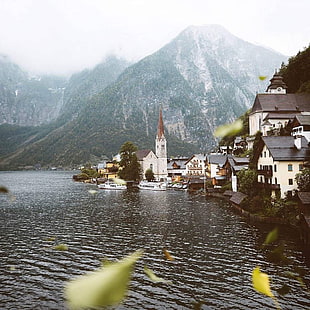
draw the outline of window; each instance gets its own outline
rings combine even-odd
[[[266,151],[264,151],[264,156],[266,159]]]
[[[303,169],[303,164],[299,164],[299,171],[302,171]]]
[[[288,179],[288,183],[289,185],[293,185],[293,179]]]
[[[292,164],[288,164],[288,171],[293,171],[293,165]]]
[[[275,184],[279,184],[277,182],[277,177],[275,177]]]
[[[277,172],[277,166],[278,165],[274,164],[274,172]]]

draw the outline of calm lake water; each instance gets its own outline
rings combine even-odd
[[[286,274],[299,268],[305,272],[304,281],[309,285],[310,280],[309,263],[301,251],[297,235],[293,230],[280,229],[281,235],[285,240],[285,253],[290,259],[288,263],[276,264],[268,262],[265,251],[260,247],[267,233],[273,226],[254,226],[238,216],[224,201],[209,199],[199,195],[192,195],[186,192],[169,190],[165,192],[135,191],[100,191],[94,195],[88,192],[96,186],[72,182],[73,172],[54,172],[0,172],[0,185],[8,186],[15,199],[0,194],[0,254],[1,258],[0,275],[0,309],[67,309],[62,289],[68,280],[98,268],[103,258],[118,260],[138,249],[144,249],[144,255],[137,263],[127,299],[116,309],[194,309],[201,302],[200,309],[275,309],[272,300],[254,291],[251,282],[251,274],[254,267],[259,265],[262,271],[270,274],[273,290],[277,296],[282,309],[310,309],[310,294],[305,291],[296,279],[287,278]],[[153,270],[156,275],[172,281],[171,285],[151,282],[144,274],[143,269],[144,264]],[[286,295],[281,297],[275,292],[285,284],[292,290]],[[162,253],[162,248],[167,248],[176,260],[167,262]],[[53,245],[61,243],[68,245],[68,251],[58,251],[51,249]],[[55,241],[47,240],[55,237]]]

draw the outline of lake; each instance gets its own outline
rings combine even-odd
[[[94,195],[88,190],[97,190],[95,185],[72,182],[72,175],[77,172],[59,171],[28,171],[22,172],[0,172],[0,184],[10,189],[11,195],[0,194],[0,254],[1,258],[0,285],[0,309],[68,309],[62,290],[67,281],[100,267],[104,258],[115,261],[139,249],[144,249],[143,257],[137,262],[127,299],[116,309],[274,309],[273,300],[254,291],[251,280],[252,269],[258,266],[271,277],[271,287],[283,309],[310,309],[310,294],[303,289],[297,279],[287,277],[287,273],[298,269],[304,271],[304,280],[308,287],[310,282],[309,261],[302,253],[298,233],[292,229],[280,227],[280,236],[284,243],[285,253],[290,260],[286,263],[272,263],[267,260],[267,250],[261,247],[266,235],[274,227],[269,225],[254,225],[237,215],[224,200],[212,199],[182,191],[168,190],[164,192],[140,191],[116,191],[100,190]],[[156,275],[172,282],[172,284],[152,283],[143,272],[144,265],[153,270]],[[291,291],[282,297],[275,292],[285,284]],[[59,244],[67,244],[68,251],[54,251],[53,246]],[[163,256],[163,248],[167,249],[176,260],[170,261]]]

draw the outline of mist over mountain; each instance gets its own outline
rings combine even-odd
[[[49,123],[50,129],[46,135],[37,140],[23,143],[23,148],[16,147],[11,153],[7,152],[0,164],[15,166],[36,164],[71,165],[82,163],[104,155],[110,156],[116,153],[125,141],[132,141],[140,148],[153,148],[159,111],[162,106],[169,155],[189,155],[197,151],[207,152],[217,145],[212,133],[217,126],[232,121],[246,111],[252,105],[256,92],[264,92],[268,81],[261,82],[259,75],[270,76],[287,58],[280,54],[265,48],[248,43],[234,36],[222,27],[217,25],[209,25],[201,27],[190,26],[168,44],[155,53],[130,66],[124,61],[110,59],[92,70],[86,70],[71,77],[64,91],[61,106],[57,108],[58,118],[55,122]]]

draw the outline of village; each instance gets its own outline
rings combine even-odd
[[[155,146],[155,151],[149,150],[139,150],[135,152],[140,165],[142,178],[146,178],[148,172],[151,171],[153,180],[166,182],[167,186],[174,189],[185,189],[211,194],[218,192],[224,193],[233,205],[238,208],[242,207],[244,201],[253,207],[248,210],[241,210],[245,214],[250,214],[263,208],[264,201],[256,197],[262,193],[269,196],[269,217],[279,223],[290,223],[289,216],[298,217],[303,241],[310,245],[310,189],[300,190],[297,179],[302,172],[309,171],[310,149],[310,94],[286,94],[287,87],[282,78],[276,71],[265,93],[257,94],[248,116],[249,134],[245,137],[236,135],[233,146],[219,146],[218,152],[207,154],[194,154],[189,157],[183,157],[167,158],[167,143],[164,133],[162,110],[160,110]],[[113,160],[99,163],[96,168],[98,173],[103,180],[118,178],[120,155],[116,155]],[[241,173],[247,171],[255,171],[255,185],[248,184],[249,192],[240,185]],[[287,207],[293,210],[283,211],[292,199],[300,207]],[[276,201],[285,201],[284,206],[280,204],[282,211],[275,208]],[[267,212],[263,212],[264,218]]]

